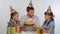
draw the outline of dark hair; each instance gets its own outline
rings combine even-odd
[[[26,9],[27,11],[34,10],[34,8],[32,7],[27,7]]]
[[[52,12],[51,13],[45,12],[44,15],[48,15],[53,17],[54,16]]]
[[[52,17],[51,18],[47,25],[48,26],[51,21],[54,21],[53,15],[54,16],[52,12],[51,13],[45,12],[44,15],[48,15]],[[47,21],[45,19],[44,24],[45,25]]]
[[[15,13],[11,13],[10,17],[11,15],[11,19],[13,19],[13,15],[14,16],[19,12],[13,12]]]
[[[52,20],[53,21],[54,21],[53,17],[47,24],[46,26],[48,26]],[[45,25],[47,21],[45,19],[44,24]]]

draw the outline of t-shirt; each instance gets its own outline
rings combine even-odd
[[[27,22],[25,21],[33,21],[34,22],[34,26],[39,27],[40,27],[39,20],[39,19],[35,14],[32,18],[28,18],[27,15],[25,15],[21,17],[20,21],[21,23],[20,22],[21,26],[25,26],[23,25]],[[29,27],[28,27],[24,30],[30,30],[28,31],[33,30]]]
[[[43,24],[43,28],[46,30],[49,30],[51,26],[52,28],[53,26],[52,32],[51,30],[50,34],[56,34],[54,33],[55,25],[54,23],[56,22],[52,21],[51,21],[47,27],[47,22],[44,26]]]

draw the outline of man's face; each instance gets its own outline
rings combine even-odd
[[[31,10],[26,13],[31,17],[34,15],[34,10]]]

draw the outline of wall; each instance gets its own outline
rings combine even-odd
[[[29,2],[29,0],[3,0],[5,1],[1,0],[0,1],[0,33],[2,34],[6,34],[6,29],[7,31],[6,27],[7,29],[7,22],[8,22],[10,17],[9,8],[11,6],[17,11],[19,12],[20,17],[26,14],[26,7],[28,6]],[[51,5],[53,13],[54,13],[55,17],[55,32],[56,34],[60,34],[60,30],[59,32],[60,26],[59,28],[60,22],[59,24],[60,20],[60,14],[59,16],[60,12],[60,0],[31,0],[33,1],[33,5],[35,9],[35,15],[37,15],[39,17],[40,21],[40,25],[42,25],[44,20],[44,13],[47,9],[49,5]]]

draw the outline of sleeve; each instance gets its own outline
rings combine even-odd
[[[50,28],[48,26],[44,25],[43,24],[43,28]]]
[[[25,21],[23,16],[22,18],[21,16],[20,21],[21,26],[24,26],[24,21]]]
[[[15,23],[10,21],[8,21],[10,22],[7,24],[12,25]]]
[[[54,23],[56,22],[52,21],[50,26],[54,27],[56,25]]]
[[[35,26],[39,28],[40,28],[40,22],[38,17],[36,17]]]

